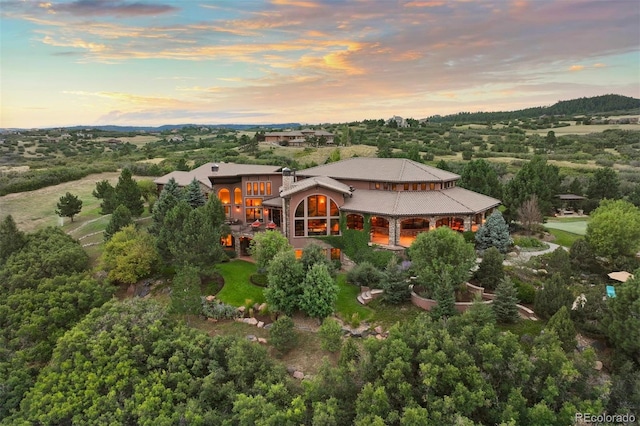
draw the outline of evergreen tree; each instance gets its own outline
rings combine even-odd
[[[171,310],[176,313],[184,315],[188,320],[188,315],[196,315],[200,313],[202,309],[201,293],[200,288],[201,282],[197,267],[187,264],[178,269],[171,286]]]
[[[106,227],[104,233],[104,240],[107,241],[117,232],[119,231],[124,227],[133,224],[132,216],[127,207],[123,205],[119,205],[115,210],[112,215],[109,222]]]
[[[636,365],[640,365],[640,269],[635,271],[634,278],[628,280],[624,283],[616,287],[616,297],[607,300],[608,309],[604,319],[604,323],[607,337],[619,351],[634,361]]]
[[[173,177],[163,187],[158,199],[153,206],[152,215],[152,223],[149,230],[152,234],[158,235],[163,225],[165,217],[170,210],[177,205],[182,198],[182,193],[177,183]]]
[[[165,262],[171,263],[175,260],[174,255],[179,250],[175,245],[181,236],[182,230],[191,212],[193,211],[185,200],[181,200],[165,214],[162,226],[159,231],[156,241],[159,252]]]
[[[126,206],[134,217],[138,217],[141,216],[144,210],[144,205],[140,189],[134,179],[132,179],[132,173],[128,168],[124,168],[121,173],[119,180],[115,188],[115,192],[116,206],[121,204]]]
[[[22,248],[26,242],[26,239],[24,233],[18,229],[16,223],[11,215],[7,215],[0,224],[0,265],[6,261],[12,253],[16,252]]]
[[[270,263],[268,269],[268,287],[264,291],[265,298],[271,310],[283,312],[288,315],[292,315],[300,306],[300,298],[303,293],[302,281],[304,280],[305,273],[300,262],[296,261],[294,250],[286,250],[276,254]]]
[[[342,345],[342,340],[343,330],[338,321],[332,318],[325,318],[323,321],[318,333],[321,339],[321,345],[322,349],[334,353],[339,351]]]
[[[620,198],[620,180],[616,171],[608,166],[597,170],[596,171],[589,181],[587,189],[587,197],[592,200],[612,199],[616,199]]]
[[[445,272],[441,274],[441,279],[435,290],[434,298],[438,303],[430,312],[432,318],[435,319],[446,318],[451,317],[457,314],[455,307],[455,293],[451,278],[448,273]]]
[[[497,248],[502,253],[507,253],[513,242],[509,234],[509,228],[500,211],[495,210],[489,217],[476,233],[475,237],[477,248],[481,250],[485,250],[492,246]]]
[[[295,330],[295,325],[292,319],[287,316],[281,316],[273,323],[269,331],[269,341],[274,348],[281,354],[284,354],[288,352],[296,346],[298,341],[298,336]]]
[[[458,185],[464,188],[499,199],[502,197],[502,187],[495,169],[489,162],[483,159],[479,159],[468,162],[464,167]]]
[[[325,318],[334,312],[334,306],[337,299],[339,289],[330,274],[325,264],[316,262],[306,274],[302,284],[303,288],[303,292],[300,301],[300,307],[305,313],[311,317],[320,319]]]
[[[60,198],[57,204],[56,214],[62,217],[69,217],[73,223],[74,216],[81,212],[83,202],[76,196],[68,192],[64,196],[60,197]]]
[[[186,200],[192,208],[196,208],[205,205],[206,199],[204,195],[201,190],[199,182],[195,178],[184,188],[184,196]]]
[[[315,264],[320,263],[325,265],[330,272],[333,269],[331,264],[327,257],[326,251],[321,247],[317,244],[312,243],[306,246],[303,251],[300,260],[301,263],[305,272],[308,272]]]
[[[563,349],[567,352],[572,351],[576,346],[576,330],[574,324],[569,315],[569,310],[566,306],[562,306],[549,320],[546,326],[546,329],[554,331],[558,336],[562,344]]]
[[[559,170],[557,166],[548,164],[545,158],[535,156],[532,160],[524,164],[510,182],[505,186],[503,200],[506,207],[507,205],[507,213],[509,218],[515,218],[517,208],[521,206],[525,201],[535,194],[537,197],[540,210],[544,215],[551,212],[557,201],[556,196],[559,191],[560,183]]]
[[[515,323],[519,318],[517,305],[518,301],[517,292],[510,278],[505,277],[498,286],[496,290],[496,296],[493,302],[492,307],[495,313],[497,321],[501,323]]]
[[[103,215],[114,213],[113,212],[117,206],[115,189],[108,180],[103,180],[96,183],[96,187],[92,193],[93,196],[101,200],[100,207],[100,213]]]
[[[563,306],[569,307],[573,301],[573,296],[571,292],[567,287],[563,278],[559,275],[554,275],[544,284],[544,288],[537,291],[535,296],[534,307],[536,314],[546,319],[552,316]]]
[[[475,277],[479,282],[481,286],[488,290],[494,290],[504,278],[504,267],[503,265],[504,257],[497,248],[492,246],[485,250],[483,254],[482,260],[475,274]]]
[[[382,295],[382,300],[388,303],[395,304],[402,303],[410,299],[411,291],[405,277],[398,264],[396,256],[393,256],[390,260],[385,269],[381,283],[384,291]]]

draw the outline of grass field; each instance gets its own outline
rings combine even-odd
[[[339,287],[338,297],[336,303],[336,314],[344,321],[348,323],[352,320],[354,314],[357,314],[359,321],[365,321],[369,320],[373,317],[374,312],[371,308],[361,305],[356,299],[359,293],[359,287],[347,283],[345,274],[340,274],[337,278],[337,283]]]
[[[32,191],[10,194],[0,197],[0,216],[12,215],[18,227],[23,231],[30,232],[49,226],[59,226],[63,223],[63,228],[68,232],[80,227],[86,222],[96,219],[100,217],[99,208],[100,201],[91,195],[97,182],[105,179],[116,185],[119,176],[119,172],[107,172],[87,176],[82,179],[51,186]],[[61,218],[55,214],[56,205],[59,200],[67,191],[79,197],[83,202],[82,212],[75,217],[73,223],[67,218]],[[135,177],[136,180],[151,179],[148,177]]]
[[[373,157],[376,155],[377,147],[365,145],[356,145],[341,147],[325,147],[311,148],[274,146],[266,144],[260,144],[260,151],[268,150],[272,150],[275,155],[283,156],[288,158],[292,158],[302,163],[309,163],[314,162],[318,164],[323,164],[329,157],[332,152],[337,148],[341,151],[341,159],[345,159],[350,158],[356,155],[362,157]]]
[[[247,306],[264,302],[263,288],[250,284],[249,277],[257,272],[255,264],[242,260],[234,260],[234,261],[223,263],[216,266],[218,270],[224,278],[225,282],[224,286],[217,296],[222,302],[235,306]]]
[[[157,141],[162,139],[161,137],[149,135],[139,135],[132,137],[120,137],[116,138],[116,139],[136,145],[138,147],[143,146],[148,143]],[[106,141],[112,139],[114,139],[111,137],[107,138],[96,138],[95,141]]]
[[[588,222],[589,221],[582,218],[579,220],[551,220],[543,225],[548,229],[556,229],[583,236],[586,234],[586,230]]]

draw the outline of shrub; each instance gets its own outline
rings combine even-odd
[[[562,277],[558,275],[554,275],[550,280],[545,283],[544,288],[536,292],[534,303],[534,309],[536,313],[543,318],[547,319],[554,315],[563,305],[569,307],[573,301],[573,297],[571,292],[567,287]]]
[[[337,320],[330,318],[325,318],[319,330],[319,334],[321,339],[321,349],[334,353],[340,351],[342,344],[342,328]]]
[[[520,302],[524,304],[533,304],[535,300],[536,289],[533,285],[528,283],[522,282],[518,280],[514,280],[514,284],[516,288],[517,296]]]
[[[241,315],[240,311],[236,307],[229,305],[223,303],[217,300],[207,301],[205,297],[202,297],[202,313],[205,317],[210,318],[219,319],[217,320],[226,319],[234,319],[240,317]]]
[[[548,246],[543,242],[533,237],[515,237],[514,240],[514,244],[522,248],[527,248],[546,249]]]
[[[270,341],[273,347],[281,354],[285,354],[296,346],[298,338],[293,320],[287,316],[280,316],[272,325],[269,331]]]
[[[513,242],[509,234],[509,228],[500,211],[496,210],[489,217],[484,224],[476,233],[475,238],[478,250],[484,250],[492,246],[497,248],[502,253],[506,253],[513,243]]]
[[[347,275],[347,280],[351,283],[358,286],[367,286],[373,288],[378,288],[382,278],[382,273],[369,262],[364,262],[354,267]]]
[[[233,249],[231,249],[227,248],[223,250],[225,254],[229,259],[233,259],[237,257],[237,252]]]
[[[483,257],[478,269],[475,274],[475,277],[479,282],[481,286],[488,290],[494,290],[504,277],[503,257],[499,250],[495,247],[491,247],[484,252]]]

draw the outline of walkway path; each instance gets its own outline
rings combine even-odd
[[[511,265],[515,263],[525,263],[533,257],[538,256],[552,252],[556,250],[560,246],[557,244],[548,242],[544,242],[549,246],[547,249],[536,251],[521,251],[518,255],[513,257],[509,256],[504,262],[505,265]],[[566,250],[568,249],[562,247]]]

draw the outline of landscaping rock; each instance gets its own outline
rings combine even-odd
[[[258,338],[254,335],[247,335],[247,340],[252,341],[250,342],[255,342],[257,339]]]
[[[263,321],[258,321],[257,326],[259,328],[263,328],[265,324],[264,323]]]
[[[286,369],[288,374],[292,375],[297,369],[295,367],[291,366],[287,366]]]
[[[304,373],[300,371],[295,371],[292,376],[297,379],[301,380],[304,379]]]
[[[265,303],[263,303],[259,305],[258,310],[258,311],[263,312],[267,309],[267,304]]]
[[[258,338],[257,341],[258,339],[258,343],[263,344],[267,344],[267,339],[265,338]]]
[[[384,340],[384,337],[380,334],[376,334],[375,337],[378,340]]]
[[[233,320],[236,322],[244,322],[244,319],[240,317],[236,318]]]
[[[209,295],[205,297],[206,301],[210,302],[214,300],[215,300],[215,296],[213,295]]]
[[[603,366],[603,363],[600,361],[596,361],[595,364],[594,369],[598,371],[602,370]]]
[[[244,314],[246,310],[246,307],[244,306],[242,306],[238,308],[238,311]]]
[[[383,330],[381,326],[378,326],[374,328],[374,331],[378,334],[383,334]]]
[[[258,321],[256,318],[245,318],[244,317],[243,322],[250,325],[257,325]]]
[[[217,319],[213,318],[207,318],[207,321],[214,323],[217,323],[218,321]]]

